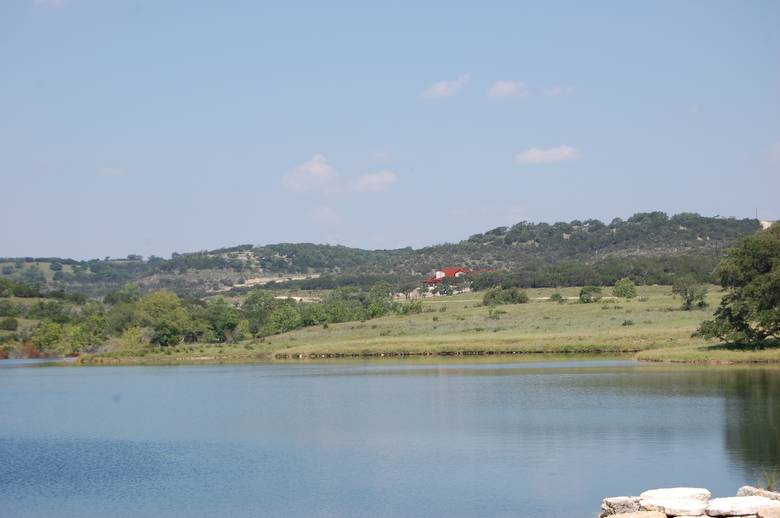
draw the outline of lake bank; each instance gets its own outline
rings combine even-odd
[[[527,290],[531,302],[490,307],[482,305],[473,293],[425,299],[420,314],[392,315],[360,322],[347,322],[308,327],[278,335],[235,343],[205,343],[183,344],[161,348],[150,346],[137,349],[105,351],[80,357],[77,362],[82,364],[145,365],[157,364],[248,363],[289,360],[354,358],[364,359],[422,357],[454,358],[458,357],[556,355],[636,355],[642,361],[713,361],[727,363],[780,361],[780,351],[724,352],[692,335],[700,323],[711,316],[711,310],[682,311],[669,286],[641,286],[637,298],[602,301],[586,304],[570,301],[559,303],[546,300],[556,290],[564,297],[575,297],[577,288]],[[719,302],[721,294],[712,290],[707,299],[711,309]]]
[[[423,351],[322,352],[289,354],[264,352],[249,354],[236,354],[231,351],[211,354],[198,353],[188,354],[161,352],[143,356],[85,355],[59,365],[82,365],[87,366],[110,365],[190,365],[213,364],[245,364],[323,360],[327,361],[344,360],[370,360],[374,361],[397,359],[448,361],[475,359],[493,359],[511,361],[543,361],[597,359],[635,359],[643,363],[735,365],[758,364],[780,364],[780,349],[748,350],[744,351],[713,348],[653,349],[639,352],[619,349],[594,347],[581,349],[567,347],[558,349],[534,350],[458,350]]]

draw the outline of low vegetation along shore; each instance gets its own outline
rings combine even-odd
[[[780,348],[769,348],[759,351],[725,351],[723,358],[718,347],[692,335],[700,323],[711,315],[711,311],[698,309],[683,311],[670,286],[638,287],[638,296],[631,299],[606,298],[594,303],[579,303],[577,288],[527,290],[529,301],[523,304],[483,306],[481,294],[473,293],[424,299],[421,313],[404,315],[395,314],[361,322],[350,322],[308,327],[262,339],[249,339],[233,344],[184,344],[166,348],[148,347],[133,351],[118,351],[84,355],[76,361],[82,364],[132,364],[242,362],[295,359],[362,357],[546,354],[621,355],[656,361],[681,361],[673,355],[686,351],[691,361],[754,362],[780,361]],[[705,299],[710,307],[717,305],[722,295],[713,287]],[[564,297],[563,302],[550,301],[550,297],[557,292]]]

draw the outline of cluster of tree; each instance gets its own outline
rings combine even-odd
[[[274,272],[303,273],[313,271],[324,271],[334,273],[349,271],[364,273],[396,272],[392,265],[399,263],[399,258],[406,257],[413,257],[416,253],[410,248],[387,250],[367,250],[337,245],[322,245],[307,243],[283,243],[255,248],[254,253],[259,259],[260,265],[265,271]]]
[[[379,283],[366,290],[342,288],[331,291],[322,302],[301,303],[289,298],[277,298],[272,293],[258,289],[251,291],[240,305],[233,305],[220,298],[208,301],[180,296],[171,291],[160,290],[144,294],[133,284],[105,296],[102,302],[81,300],[43,299],[31,304],[16,304],[7,299],[0,299],[0,319],[14,319],[0,322],[7,330],[17,331],[17,317],[40,321],[37,327],[18,331],[19,345],[32,346],[37,353],[48,355],[74,355],[84,352],[92,352],[111,343],[119,347],[148,344],[164,347],[184,342],[232,343],[250,337],[262,337],[290,331],[301,327],[375,318],[394,312],[403,314],[423,311],[420,302],[401,304],[393,301],[393,288],[387,283]]]
[[[170,260],[160,262],[156,267],[156,271],[165,272],[178,272],[183,273],[189,270],[226,269],[230,269],[237,272],[242,272],[245,268],[245,262],[235,257],[222,253],[200,252],[182,254],[178,253],[173,253]]]
[[[640,285],[661,284],[672,284],[674,280],[683,275],[690,275],[698,281],[706,283],[714,281],[713,271],[719,259],[714,256],[686,256],[679,256],[611,258],[592,263],[568,261],[553,264],[538,262],[528,263],[517,269],[490,271],[473,275],[472,280],[472,290],[482,290],[497,286],[525,288],[593,285],[602,286],[610,286],[623,278],[630,278]]]
[[[65,300],[81,304],[87,301],[87,297],[80,293],[72,293],[61,290],[47,290],[44,286],[37,284],[30,284],[18,280],[7,278],[0,278],[0,298],[15,296],[21,298],[45,298]]]
[[[499,227],[485,233],[471,236],[468,242],[495,245],[525,245],[561,250],[565,255],[634,244],[643,245],[653,243],[671,246],[688,246],[693,242],[700,242],[703,246],[707,241],[734,240],[746,234],[755,232],[759,229],[758,221],[751,219],[711,218],[692,213],[683,213],[670,217],[662,212],[636,213],[625,221],[617,217],[609,225],[595,219],[582,221],[558,222],[553,224],[522,222],[510,227]]]

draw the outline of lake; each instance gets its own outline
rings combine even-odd
[[[780,372],[777,368],[649,365],[624,360],[503,362],[494,359],[466,363],[438,362],[278,363],[273,364],[157,367],[42,367],[32,363],[0,361],[0,517],[232,517],[280,516],[303,517],[411,516],[484,517],[537,516],[569,518],[595,516],[603,497],[636,493],[649,488],[680,485],[704,486],[720,496],[733,496],[740,485],[758,483],[763,470],[780,464]]]

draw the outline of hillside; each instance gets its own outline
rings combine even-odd
[[[560,285],[607,282],[615,276],[630,275],[645,283],[662,282],[677,274],[691,273],[706,281],[722,250],[734,244],[738,238],[758,231],[762,227],[757,220],[710,217],[685,212],[668,218],[663,212],[637,213],[626,220],[615,219],[608,224],[593,219],[550,224],[522,222],[510,227],[499,227],[456,243],[440,244],[419,249],[371,250],[305,243],[286,243],[256,246],[250,244],[193,253],[173,253],[170,259],[132,255],[122,259],[107,258],[82,261],[54,257],[40,258],[0,258],[0,276],[45,285],[49,288],[100,295],[132,282],[144,290],[167,288],[183,293],[203,295],[248,286],[288,283],[304,288],[325,288],[344,283],[360,283],[362,278],[372,281],[380,279],[414,282],[445,264],[463,265],[475,269],[507,270],[523,275],[529,286]]]

